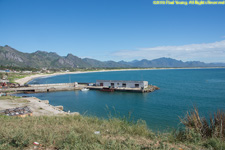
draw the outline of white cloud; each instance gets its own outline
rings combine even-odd
[[[121,58],[122,59],[128,60],[135,59],[153,59],[163,57],[168,57],[186,61],[193,60],[198,60],[206,62],[221,62],[221,61],[225,62],[225,40],[217,42],[211,43],[194,44],[178,46],[162,46],[146,48],[139,48],[135,50],[123,50],[113,53],[113,55]]]

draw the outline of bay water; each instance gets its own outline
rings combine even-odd
[[[150,82],[148,83],[157,86],[161,89],[150,93],[141,93],[119,92],[105,92],[90,90],[86,92],[78,91],[66,91],[42,93],[22,94],[17,94],[20,96],[22,95],[33,96],[43,100],[49,100],[51,105],[63,105],[65,111],[76,112],[87,115],[100,117],[101,118],[107,118],[110,113],[114,116],[116,110],[116,116],[127,117],[131,114],[130,118],[136,121],[140,119],[145,120],[149,128],[156,131],[159,130],[161,131],[170,128],[175,128],[180,125],[179,117],[184,117],[187,111],[193,108],[193,106],[197,106],[201,115],[205,115],[207,116],[211,113],[216,112],[218,109],[225,110],[225,68],[218,68],[216,69],[167,69],[145,70],[123,71],[101,72],[74,74],[70,74],[47,77],[41,78],[37,78],[29,82],[29,84],[63,83],[76,82],[94,83],[98,80],[144,80]]]

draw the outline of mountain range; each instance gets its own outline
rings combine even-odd
[[[5,66],[25,67],[38,68],[47,68],[51,69],[62,68],[151,68],[153,67],[159,68],[180,67],[225,67],[225,63],[206,63],[198,61],[193,61],[183,62],[183,61],[170,58],[165,58],[165,57],[152,60],[142,59],[144,60],[135,60],[130,62],[122,61],[117,62],[113,61],[100,61],[95,59],[85,58],[83,59],[73,55],[74,54],[69,54],[66,56],[59,56],[57,53],[53,52],[39,51],[39,50],[33,53],[24,53],[17,50],[7,45],[5,46],[0,46],[0,65]]]

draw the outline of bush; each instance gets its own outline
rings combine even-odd
[[[203,146],[209,149],[220,150],[224,150],[225,149],[225,145],[224,141],[220,140],[222,139],[214,138],[212,138],[203,143]]]
[[[187,128],[189,129],[193,129],[196,133],[202,134],[200,135],[204,138],[218,137],[216,138],[224,138],[225,136],[225,114],[224,112],[219,110],[213,115],[211,113],[210,118],[207,122],[206,116],[201,118],[199,115],[198,109],[195,107],[192,111],[188,112],[187,113],[186,117],[182,119],[180,119],[182,124]]]

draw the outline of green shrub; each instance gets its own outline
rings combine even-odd
[[[225,142],[220,139],[216,138],[211,138],[209,139],[203,143],[203,146],[206,148],[216,150],[224,150],[225,148]]]

